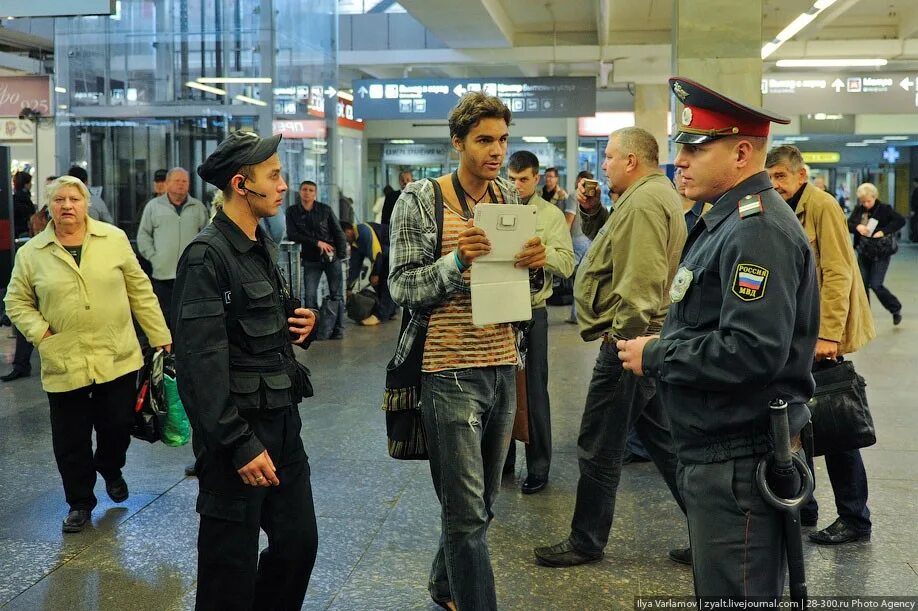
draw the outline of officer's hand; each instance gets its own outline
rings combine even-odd
[[[817,339],[815,350],[815,360],[818,361],[832,359],[834,360],[838,355],[838,342],[821,339]]]
[[[469,267],[476,258],[488,254],[491,250],[491,246],[483,229],[474,225],[473,218],[467,222],[466,228],[459,234],[457,246],[459,257],[464,267]]]
[[[576,197],[579,204],[583,209],[589,211],[596,207],[600,202],[599,190],[597,188],[597,193],[592,197],[588,197],[584,189],[584,182],[582,179],[577,186]]]
[[[294,310],[295,317],[288,318],[288,323],[290,324],[289,331],[294,334],[299,335],[299,338],[292,343],[297,344],[302,344],[308,337],[316,323],[316,315],[313,310],[305,308],[298,308]]]
[[[546,259],[545,248],[538,235],[525,243],[522,251],[515,256],[515,267],[520,268],[541,268],[545,265]]]
[[[618,357],[622,362],[624,369],[629,371],[638,376],[644,376],[642,361],[642,357],[644,346],[652,339],[658,338],[660,336],[644,336],[631,340],[620,340],[616,342],[616,348],[619,350]]]
[[[276,475],[276,470],[272,460],[266,450],[237,471],[246,485],[267,487],[270,486],[276,486],[280,483]]]

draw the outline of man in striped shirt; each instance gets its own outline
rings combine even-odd
[[[478,327],[473,325],[468,271],[477,258],[491,251],[485,231],[473,225],[474,206],[479,203],[520,203],[515,186],[498,176],[507,150],[511,112],[498,98],[475,92],[464,96],[449,115],[450,139],[460,158],[458,171],[436,179],[443,196],[442,249],[436,253],[435,190],[431,181],[419,181],[407,185],[395,206],[390,227],[390,291],[395,302],[411,311],[411,321],[400,339],[395,359],[404,358],[418,331],[428,324],[423,360],[420,404],[426,432],[432,479],[442,508],[442,530],[440,545],[433,562],[428,586],[432,599],[444,609],[497,610],[497,603],[486,535],[499,485],[516,406],[515,371],[519,361],[512,325],[501,324]],[[545,248],[537,236],[516,257],[517,268],[542,268],[545,263]]]

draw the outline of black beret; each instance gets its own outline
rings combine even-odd
[[[197,169],[197,174],[205,181],[221,189],[225,189],[231,179],[242,166],[259,164],[272,156],[276,151],[282,136],[278,134],[267,138],[261,138],[256,133],[248,131],[237,131],[231,133]]]

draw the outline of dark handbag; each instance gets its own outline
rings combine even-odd
[[[811,414],[814,447],[813,455],[818,456],[831,453],[868,447],[876,443],[875,427],[868,406],[865,388],[866,383],[863,377],[857,374],[851,361],[829,362],[820,365],[812,372],[817,385],[814,396],[808,403]]]
[[[368,286],[355,293],[351,293],[347,298],[346,305],[346,312],[348,317],[355,322],[359,323],[373,314],[378,302],[378,298],[374,289]]]
[[[387,365],[385,389],[382,406],[386,419],[388,453],[393,458],[403,460],[425,460],[429,458],[426,439],[420,407],[420,390],[424,349],[427,333],[427,327],[431,311],[428,309],[411,312],[405,308],[399,335],[399,344],[414,316],[419,318],[420,324],[407,355],[402,362],[396,365],[394,356]],[[436,180],[430,179],[435,192],[435,217],[437,232],[435,252],[438,256],[442,248],[443,210],[442,192]]]
[[[134,421],[132,426],[131,435],[136,438],[150,443],[154,443],[161,440],[168,415],[168,406],[165,399],[164,382],[164,350],[150,350],[145,355],[144,365],[140,371],[138,378],[138,387],[134,410]]]
[[[862,237],[859,243],[859,250],[864,257],[871,260],[879,260],[890,257],[898,252],[898,242],[895,235],[885,235],[879,238]]]

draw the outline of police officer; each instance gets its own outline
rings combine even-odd
[[[199,514],[197,609],[301,609],[317,550],[317,533],[308,462],[300,436],[301,422],[296,404],[311,393],[306,370],[295,361],[291,343],[303,345],[315,322],[315,314],[292,303],[275,264],[276,246],[259,226],[259,220],[279,213],[286,188],[277,151],[280,135],[263,139],[252,133],[234,132],[197,169],[199,176],[223,191],[225,203],[212,222],[190,244],[179,261],[173,303],[179,393],[191,420],[199,483],[197,510]],[[269,546],[258,556],[260,528],[266,532]]]
[[[774,446],[769,430],[769,402],[779,397],[787,402],[793,449],[799,450],[799,432],[810,417],[805,404],[815,389],[810,371],[819,327],[818,291],[813,258],[806,236],[792,211],[772,187],[764,167],[769,122],[788,123],[788,119],[734,101],[686,78],[671,78],[670,87],[685,107],[675,141],[683,145],[674,162],[682,171],[688,198],[715,204],[696,224],[687,239],[680,266],[669,290],[672,304],[660,336],[617,342],[624,368],[654,378],[670,419],[679,467],[678,479],[687,509],[696,595],[702,598],[782,596],[786,564],[782,515],[759,496],[753,476],[757,461]]]

